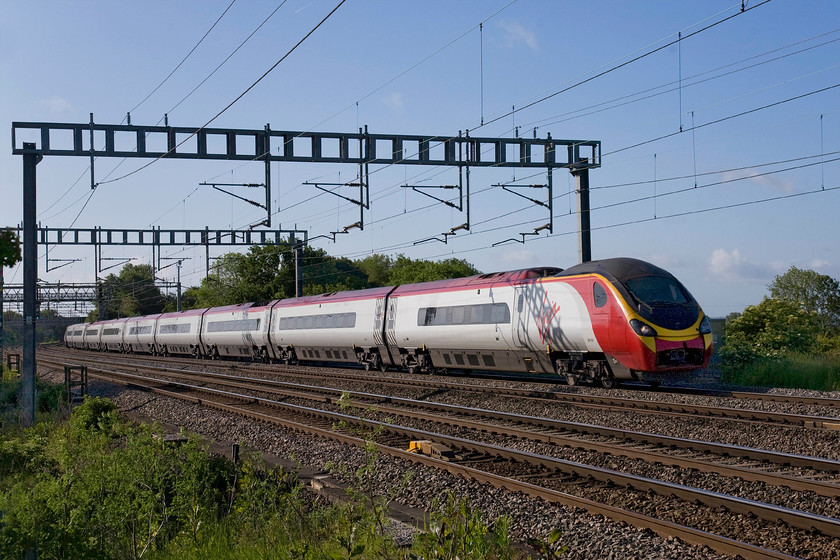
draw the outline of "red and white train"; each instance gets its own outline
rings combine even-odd
[[[363,364],[366,369],[406,368],[409,372],[431,372],[448,369],[467,370],[492,370],[560,374],[571,384],[598,381],[606,387],[631,379],[658,382],[664,373],[687,372],[706,366],[713,350],[711,325],[694,298],[674,276],[659,267],[636,259],[616,258],[583,263],[565,270],[548,267],[493,273],[456,279],[252,303],[79,324],[68,327],[64,337],[66,346],[91,350],[214,358],[231,357],[291,363],[324,362]]]

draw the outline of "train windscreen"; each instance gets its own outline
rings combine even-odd
[[[641,316],[656,325],[671,329],[684,329],[689,327],[697,320],[699,313],[699,306],[690,294],[673,277],[655,276],[639,276],[625,279],[624,284],[637,303],[637,310]]]
[[[688,303],[690,299],[679,284],[672,278],[652,276],[646,276],[629,279],[625,282],[628,289],[634,296],[638,300],[649,305],[666,304],[683,304]]]

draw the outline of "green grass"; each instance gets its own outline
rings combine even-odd
[[[205,444],[193,434],[180,446],[167,444],[157,428],[124,422],[108,399],[90,398],[73,412],[69,422],[44,421],[24,430],[0,430],[0,511],[4,512],[0,532],[0,558],[18,558],[36,547],[41,558],[120,559],[129,558],[205,560],[211,558],[301,560],[403,560],[432,559],[511,560],[523,557],[508,537],[509,518],[500,518],[488,523],[479,511],[450,494],[433,507],[428,528],[408,547],[398,545],[383,528],[387,525],[387,501],[368,493],[364,481],[376,478],[374,455],[357,471],[359,486],[348,492],[348,502],[322,505],[306,493],[294,473],[268,468],[253,456],[236,463],[208,455]],[[563,549],[552,535],[539,558],[554,558]]]
[[[760,360],[753,362],[735,371],[728,372],[724,376],[724,381],[741,385],[786,388],[796,388],[826,391],[840,390],[840,356],[820,355],[815,356],[794,354],[781,356],[777,358]]]

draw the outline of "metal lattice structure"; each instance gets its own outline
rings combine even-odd
[[[99,157],[244,161],[264,162],[266,209],[270,207],[270,162],[359,164],[359,186],[368,201],[368,166],[373,165],[423,165],[456,167],[466,171],[468,193],[470,167],[513,167],[546,169],[549,189],[554,169],[565,168],[578,178],[579,230],[580,261],[590,260],[589,235],[588,170],[601,166],[601,145],[599,141],[554,139],[549,135],[545,138],[503,138],[471,137],[468,132],[456,135],[418,135],[372,134],[365,129],[354,133],[327,133],[300,131],[273,131],[268,124],[261,130],[190,127],[151,126],[96,124],[91,113],[89,123],[12,122],[12,154],[23,156],[24,334],[22,406],[28,422],[34,423],[35,391],[35,326],[37,277],[36,168],[45,156],[67,156],[90,158],[91,188],[96,188],[94,160]],[[271,212],[266,210],[266,219],[260,224],[271,228]],[[365,225],[363,219],[343,230]]]

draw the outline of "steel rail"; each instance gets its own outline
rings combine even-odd
[[[830,459],[699,440],[695,440],[556,419],[521,415],[485,409],[464,407],[431,401],[394,397],[385,395],[263,379],[210,372],[194,372],[183,370],[174,370],[159,366],[144,366],[132,365],[131,367],[146,369],[172,375],[185,376],[199,379],[208,377],[225,379],[229,385],[245,388],[253,388],[248,383],[271,386],[263,391],[290,396],[313,399],[312,395],[301,390],[333,395],[347,393],[357,399],[367,399],[375,402],[390,403],[419,407],[454,413],[465,413],[512,422],[527,423],[544,428],[625,439],[631,441],[712,453],[724,456],[738,457],[761,461],[831,472],[840,472],[840,461]],[[329,403],[338,400],[324,397]],[[277,389],[282,386],[288,389]]]
[[[577,433],[604,435],[632,441],[713,453],[725,456],[738,456],[779,465],[792,465],[832,472],[840,472],[840,461],[768,451],[751,448],[635,432],[543,418],[394,397],[369,393],[351,392],[313,386],[301,386],[277,381],[210,373],[202,374],[167,370],[169,376],[206,381],[206,376],[223,379],[225,386],[325,402],[337,406],[342,393],[347,393],[356,401],[397,404],[408,407],[430,409],[455,415],[467,415],[535,426],[543,429],[569,431]],[[690,469],[788,488],[795,491],[811,491],[821,496],[840,497],[840,485],[805,477],[796,477],[708,460],[677,456],[653,450],[628,448],[620,443],[595,442],[562,435],[489,424],[485,422],[446,417],[390,407],[380,408],[380,412],[443,424],[454,425],[480,431],[521,438],[600,453],[616,455],[649,462]],[[316,392],[317,397],[300,389]],[[277,386],[292,387],[278,390]]]
[[[228,398],[241,399],[249,403],[296,411],[302,414],[331,419],[332,421],[358,423],[367,427],[376,427],[412,440],[429,439],[449,446],[526,463],[643,492],[649,491],[666,496],[673,496],[687,502],[702,503],[710,507],[719,507],[737,513],[756,516],[770,522],[782,521],[791,526],[806,530],[814,530],[830,536],[840,536],[840,519],[833,518],[756,501],[630,474],[504,447],[426,431],[401,427],[373,420],[368,420],[341,413],[326,411],[208,388],[96,368],[100,372],[126,378],[129,385],[152,383],[180,389],[207,393]],[[191,402],[209,404],[206,399],[190,397]],[[183,396],[177,392],[161,390],[172,396]],[[96,374],[88,374],[96,377],[107,378]]]
[[[651,394],[679,394],[695,396],[706,396],[761,401],[824,406],[840,408],[840,399],[827,397],[775,394],[733,390],[721,390],[667,386],[653,387],[646,385],[622,385],[623,388]],[[395,378],[387,379],[357,373],[354,368],[336,367],[335,370],[353,371],[345,374],[348,378],[363,381],[369,380],[384,383],[413,384],[427,386],[453,385],[460,389],[476,388],[476,386],[446,382],[433,381],[429,379],[404,380]],[[562,384],[558,378],[529,376],[516,374],[502,375],[491,373],[484,375],[466,373],[458,377],[528,383],[544,383],[548,385]],[[267,367],[268,371],[293,375],[331,377],[331,375],[323,372],[303,372],[298,369],[291,369],[287,366],[274,364],[259,364]],[[531,395],[541,397],[564,394],[577,395],[566,391],[539,391],[531,389],[501,388],[524,396]],[[171,357],[164,357],[167,362],[190,364],[200,363],[194,359]],[[159,361],[162,357],[149,355],[142,357]],[[796,422],[802,418],[797,415],[792,415]],[[840,424],[840,418],[825,418],[829,420],[835,420]],[[243,362],[229,362],[235,367]],[[305,368],[313,366],[299,365],[295,368]],[[806,416],[803,418],[824,418]],[[72,351],[76,349],[65,349]]]
[[[665,538],[675,537],[693,545],[706,546],[720,553],[738,556],[750,560],[798,560],[798,558],[775,550],[764,548],[694,528],[659,519],[555,490],[545,488],[526,482],[479,470],[474,468],[408,452],[401,449],[375,443],[379,450],[391,456],[443,470],[455,475],[500,488],[574,508],[580,508],[594,515],[602,515],[618,522],[624,522],[641,529],[648,529]],[[112,382],[151,391],[155,393],[209,407],[331,440],[364,448],[369,442],[361,438],[307,425],[223,403],[195,397],[178,392],[148,386],[132,381],[115,380],[107,375],[92,374],[91,376]]]
[[[441,381],[383,379],[379,377],[353,375],[343,377],[348,380],[373,382],[385,385],[431,388],[438,390],[445,390],[484,392],[491,390],[497,395],[505,395],[552,403],[562,402],[577,406],[622,411],[630,411],[643,413],[668,414],[680,417],[698,417],[734,421],[791,426],[818,429],[840,429],[840,418],[770,412],[751,409],[744,409],[659,401],[639,400],[620,397],[576,394],[552,391],[540,391],[524,388],[494,387],[490,389],[480,386]],[[308,377],[332,377],[326,374],[294,371],[286,371],[283,373]]]

